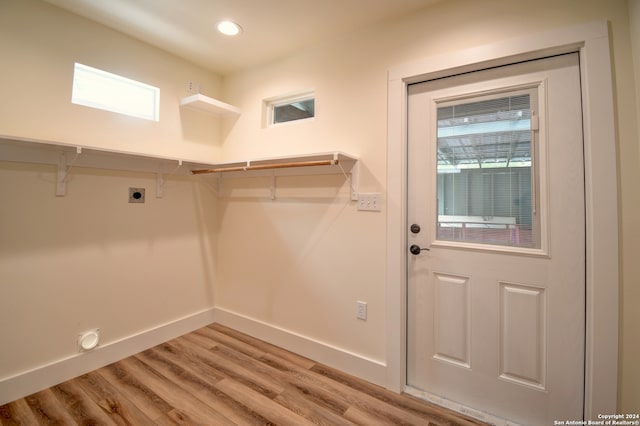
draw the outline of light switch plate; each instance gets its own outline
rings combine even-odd
[[[381,202],[382,194],[378,193],[358,193],[358,211],[381,211]]]

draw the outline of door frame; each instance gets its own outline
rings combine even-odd
[[[619,282],[618,259],[618,201],[615,119],[608,22],[599,21],[458,51],[395,67],[388,73],[387,195],[387,268],[386,285],[387,387],[397,392],[404,391],[406,384],[406,351],[407,225],[407,85],[414,83],[562,53],[579,52],[580,59],[585,165],[586,262],[585,406],[584,418],[595,418],[598,414],[616,412],[618,379],[618,300]]]

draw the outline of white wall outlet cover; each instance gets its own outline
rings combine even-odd
[[[356,304],[357,308],[356,317],[361,320],[366,320],[367,318],[367,303],[362,301],[357,301]]]
[[[88,351],[93,349],[98,346],[99,342],[99,329],[94,329],[81,334],[78,337],[78,346],[81,351]]]

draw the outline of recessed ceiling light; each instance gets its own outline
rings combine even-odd
[[[237,24],[231,21],[226,20],[218,23],[217,28],[219,32],[226,35],[233,36],[239,34],[241,31],[241,27]]]

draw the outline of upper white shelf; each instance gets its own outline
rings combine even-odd
[[[190,175],[192,170],[212,166],[212,163],[202,162],[170,157],[156,156],[91,147],[79,145],[48,141],[28,139],[8,138],[0,136],[0,160],[7,161],[59,165],[63,164],[68,167],[82,167],[117,170]]]
[[[180,106],[189,108],[213,114],[218,115],[239,115],[241,112],[239,108],[210,97],[200,94],[195,94],[182,99],[180,102]]]
[[[0,136],[0,161],[8,161],[57,165],[58,173],[56,195],[65,195],[67,176],[72,167],[82,167],[155,173],[158,177],[158,194],[162,194],[162,174],[192,175],[201,174],[223,175],[230,177],[303,175],[322,174],[338,174],[351,175],[352,199],[357,200],[359,176],[358,158],[341,152],[335,152],[276,157],[223,163],[209,163],[166,157],[126,152],[48,141]]]

